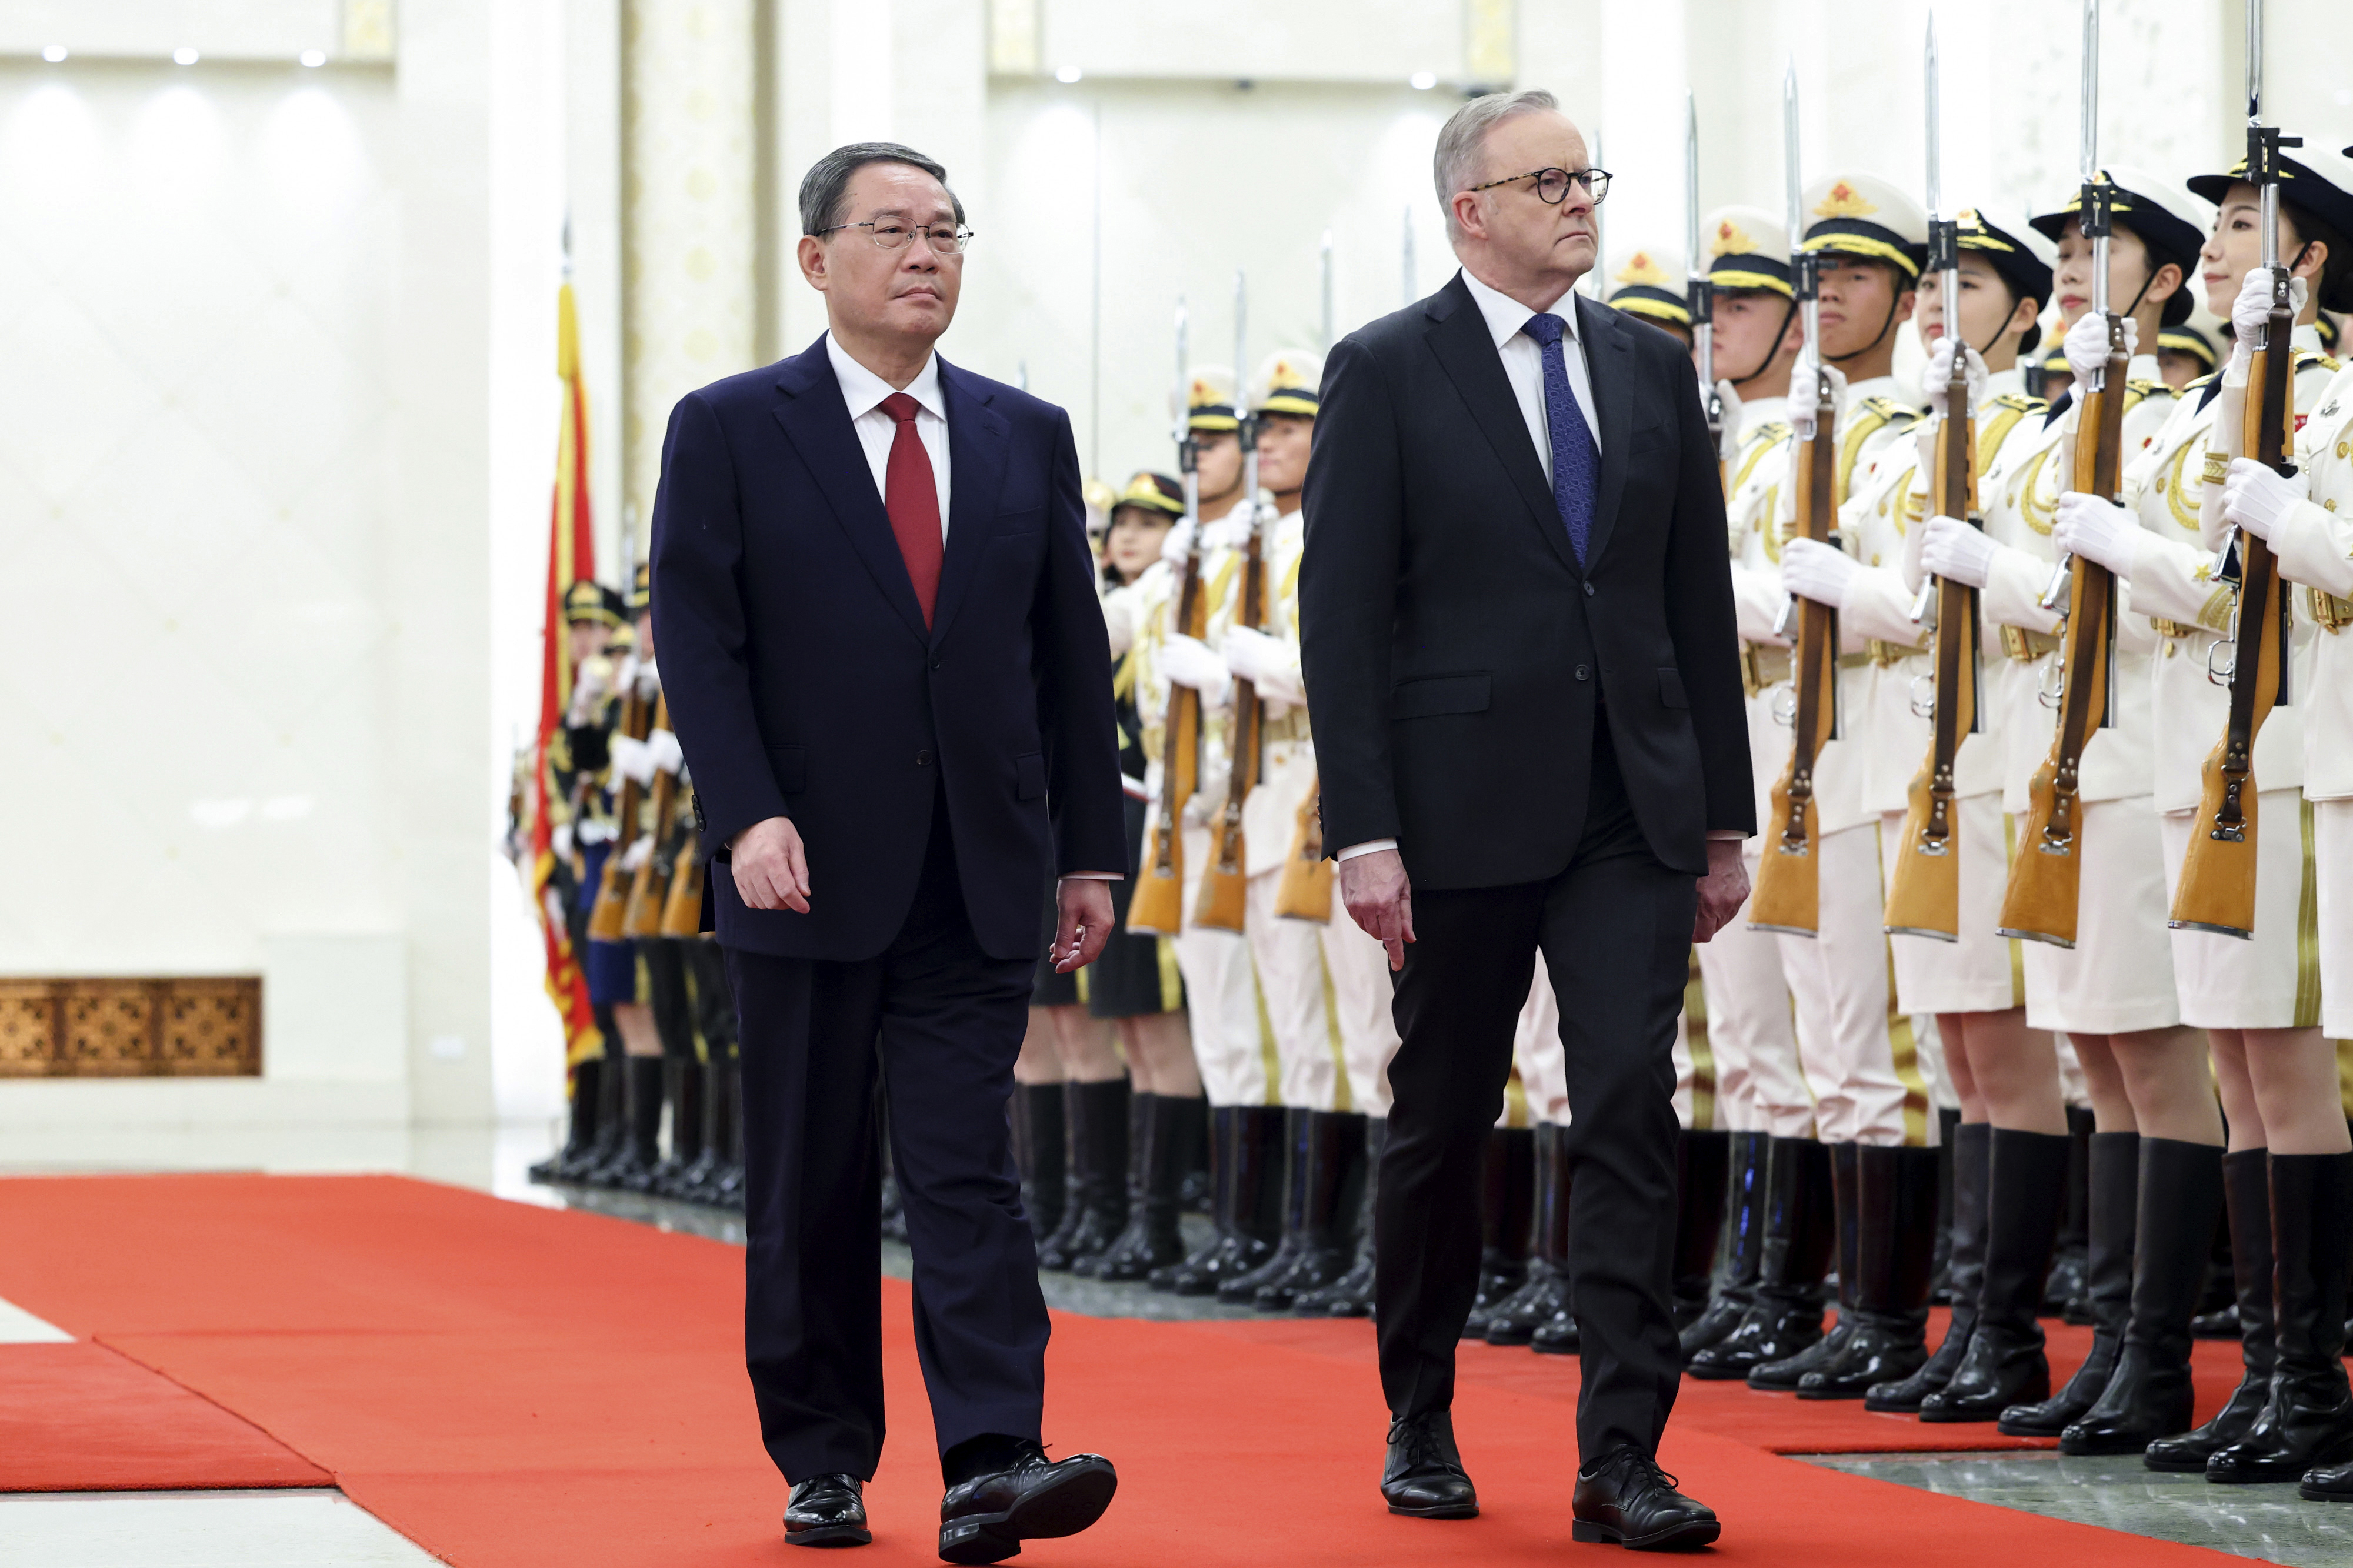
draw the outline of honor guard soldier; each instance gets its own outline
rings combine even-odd
[[[1677,338],[1688,350],[1694,343],[1693,316],[1682,285],[1685,277],[1683,258],[1660,247],[1642,247],[1619,257],[1608,271],[1610,282],[1606,302],[1622,312],[1639,318]]]
[[[1778,1260],[1779,1279],[1767,1278],[1739,1330],[1691,1359],[1692,1375],[1714,1380],[1745,1376],[1754,1388],[1797,1390],[1805,1375],[1839,1364],[1861,1325],[1851,1300],[1858,1271],[1859,1149],[1926,1146],[1930,1110],[1908,1019],[1893,1011],[1876,817],[1864,808],[1861,765],[1874,661],[1865,639],[1842,631],[1834,679],[1844,726],[1811,763],[1816,840],[1808,847],[1819,897],[1814,930],[1783,929],[1777,933],[1784,976],[1795,1001],[1802,1063],[1814,1097],[1814,1142],[1775,1148],[1780,1169],[1768,1169],[1768,1259]],[[1927,218],[1917,203],[1884,179],[1850,172],[1814,182],[1799,198],[1810,220],[1800,243],[1820,258],[1820,357],[1835,412],[1832,507],[1898,445],[1905,447],[1915,414],[1900,400],[1892,370],[1897,331],[1914,312]],[[1773,527],[1795,534],[1795,443],[1786,437],[1764,464],[1780,474]],[[1823,1337],[1815,1292],[1833,1266],[1841,1276],[1841,1309],[1837,1329]],[[1827,593],[1826,574],[1793,574],[1792,541],[1778,549],[1784,589],[1793,594]],[[1790,770],[1789,741],[1781,739],[1768,778]],[[1751,922],[1771,924],[1753,899]],[[1765,851],[1772,853],[1776,829],[1767,826]],[[1813,388],[1792,386],[1792,397],[1813,395]]]
[[[1724,460],[1736,607],[1743,643],[1744,680],[1760,823],[1770,819],[1766,789],[1787,758],[1787,729],[1775,721],[1773,708],[1788,679],[1789,647],[1778,631],[1780,540],[1773,525],[1785,469],[1778,455],[1789,434],[1785,396],[1801,342],[1783,220],[1759,207],[1730,206],[1710,214],[1703,222],[1714,300],[1714,358],[1725,408]],[[1736,919],[1697,951],[1708,1005],[1716,1100],[1733,1131],[1727,1183],[1729,1247],[1715,1299],[1681,1336],[1685,1358],[1725,1339],[1740,1323],[1754,1302],[1763,1265],[1768,1153],[1780,1143],[1808,1141],[1813,1127],[1812,1100],[1804,1079],[1778,938]],[[1755,882],[1762,837],[1747,841],[1748,876]]]
[[[2214,347],[2200,330],[2189,324],[2164,328],[2159,334],[2158,357],[2162,379],[2177,395],[2191,382],[2216,372],[2218,365]]]

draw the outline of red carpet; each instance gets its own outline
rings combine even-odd
[[[102,1346],[85,1343],[0,1344],[0,1492],[75,1489],[196,1489],[328,1486],[331,1476],[233,1413]]]
[[[797,1563],[776,1524],[786,1489],[760,1451],[740,1360],[741,1251],[712,1242],[397,1178],[190,1177],[15,1179],[0,1209],[0,1296],[155,1370],[324,1469],[363,1505],[460,1568],[666,1568]],[[1365,1324],[1270,1321],[1169,1325],[1058,1317],[1050,1358],[1048,1439],[1060,1452],[1097,1447],[1120,1462],[1124,1488],[1105,1522],[1077,1540],[1033,1544],[1020,1562],[1129,1568],[1168,1564],[1552,1563],[1567,1552],[1576,1372],[1570,1360],[1466,1346],[1457,1421],[1485,1512],[1468,1525],[1390,1519],[1374,1493],[1384,1425]],[[1778,1457],[1772,1452],[2003,1445],[1984,1428],[1947,1428],[1688,1382],[1662,1460],[1726,1519],[1722,1561],[1879,1568],[1889,1561],[1975,1567],[1992,1556],[2065,1557],[2073,1568],[2215,1563],[2217,1554],[1916,1491]],[[893,1440],[869,1497],[879,1537],[862,1567],[932,1563],[938,1480],[902,1285],[888,1287]],[[185,1485],[109,1466],[105,1419],[78,1429],[90,1459],[62,1486]],[[0,1410],[28,1397],[8,1358],[0,1357]],[[2063,1369],[2081,1349],[2062,1332],[2052,1347]]]

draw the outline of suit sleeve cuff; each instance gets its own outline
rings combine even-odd
[[[1101,871],[1083,871],[1061,874],[1061,880],[1079,879],[1099,880],[1107,882],[1125,880],[1124,874]]]
[[[1731,829],[1715,829],[1708,831],[1706,837],[1709,841],[1724,840],[1745,842],[1750,835],[1740,830]]]
[[[1398,847],[1398,839],[1391,838],[1364,842],[1340,849],[1335,857],[1335,862],[1342,862],[1356,857],[1383,851],[1396,850]]]

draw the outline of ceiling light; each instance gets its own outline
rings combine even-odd
[[[66,46],[59,44],[52,44],[45,47],[42,51],[43,59],[50,63],[61,63],[69,58],[69,51]]]
[[[200,58],[199,50],[191,46],[181,46],[174,50],[173,57],[175,63],[184,66],[189,66],[197,63]]]
[[[1437,79],[1434,73],[1425,70],[1413,73],[1409,79],[1409,86],[1418,90],[1427,90],[1434,88],[1437,82]]]
[[[1057,68],[1055,75],[1057,80],[1065,84],[1074,84],[1082,79],[1082,72],[1080,67],[1073,65],[1065,65]]]
[[[307,68],[321,68],[326,63],[326,56],[323,50],[313,48],[302,51],[298,58],[301,65]]]

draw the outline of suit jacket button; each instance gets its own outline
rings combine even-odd
[[[925,767],[931,765],[933,762],[933,754],[929,750],[917,752],[914,759],[915,764],[920,767]]]
[[[1590,673],[1589,667],[1580,664],[1575,669],[1575,679],[1581,683],[1589,679]]]
[[[944,660],[934,660],[931,663],[930,668],[934,672],[937,672],[943,668],[944,664]]]
[[[1588,596],[1594,596],[1595,589],[1591,582],[1588,581],[1583,585],[1583,592]]]

